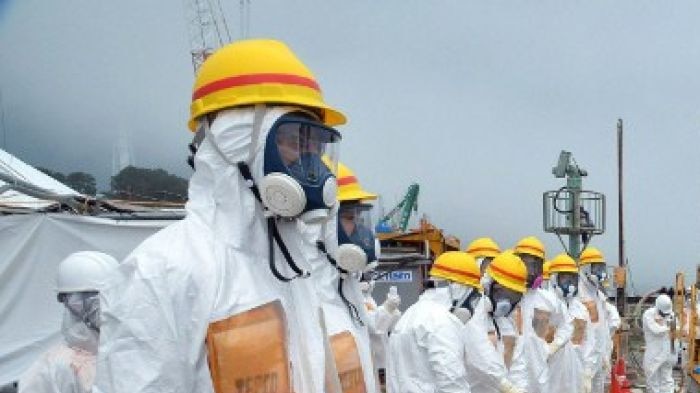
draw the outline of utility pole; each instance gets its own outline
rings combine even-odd
[[[618,118],[617,127],[617,155],[618,177],[618,263],[619,267],[623,272],[626,268],[626,262],[624,238],[623,193],[623,120]],[[626,302],[625,279],[621,282],[617,282],[617,306],[619,314],[624,316]]]
[[[570,213],[569,214],[569,221],[571,225],[571,228],[581,228],[581,208],[580,197],[582,189],[582,177],[587,175],[586,171],[581,168],[574,162],[567,167],[566,176],[567,174],[567,188],[570,194],[570,197],[568,201]],[[581,252],[581,237],[577,234],[569,235],[569,254],[577,261]]]

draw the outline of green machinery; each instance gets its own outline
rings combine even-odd
[[[416,212],[418,207],[417,200],[418,202],[419,185],[413,182],[409,187],[404,197],[390,212],[380,219],[375,229],[377,233],[406,232],[412,212]]]

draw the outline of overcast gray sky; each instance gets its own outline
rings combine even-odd
[[[562,250],[555,236],[542,233],[541,193],[564,184],[550,174],[561,149],[568,149],[589,173],[584,187],[606,193],[609,202],[607,233],[592,242],[606,253],[610,262],[617,263],[617,234],[615,122],[621,116],[626,124],[626,207],[627,249],[637,290],[671,284],[675,270],[691,272],[699,261],[698,179],[700,136],[700,26],[698,1],[385,1],[252,1],[250,36],[277,38],[287,42],[317,75],[328,101],[347,113],[350,122],[342,128],[341,160],[354,169],[366,188],[382,194],[387,208],[397,202],[412,181],[421,184],[420,209],[437,225],[462,239],[463,246],[477,236],[492,235],[505,249],[525,235],[537,235],[545,241],[550,257]],[[186,124],[193,77],[183,1],[92,1],[0,0],[0,83],[5,113],[6,149],[29,163],[65,171],[84,170],[95,174],[104,186],[111,172],[112,147],[121,133],[129,136],[139,166],[161,167],[184,176],[190,173],[184,162],[189,135]],[[229,24],[238,37],[238,1],[224,0]]]

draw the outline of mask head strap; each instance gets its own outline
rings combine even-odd
[[[268,229],[269,259],[270,270],[277,279],[284,282],[288,282],[298,278],[306,278],[310,276],[310,272],[301,269],[294,261],[286,245],[282,239],[277,227],[275,218],[271,216],[267,218]],[[274,255],[274,243],[277,243],[278,247],[283,255],[289,266],[297,275],[290,277],[283,276],[278,270],[275,264]]]
[[[256,153],[258,145],[258,141],[261,131],[262,125],[264,118],[266,108],[264,104],[255,104],[254,114],[253,129],[251,135],[251,143],[250,145],[248,161],[252,161],[252,160]]]
[[[237,166],[242,177],[244,178],[246,186],[249,188],[255,197],[261,204],[267,213],[267,210],[262,203],[261,195],[259,189],[254,181],[249,167],[247,163],[243,161],[239,161],[236,165]]]

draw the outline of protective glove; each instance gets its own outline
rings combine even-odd
[[[509,380],[505,379],[503,379],[499,384],[499,392],[502,393],[526,393],[521,389],[512,384]]]
[[[584,371],[582,389],[583,393],[591,393],[592,391],[592,386],[593,372],[587,369]]]
[[[547,359],[548,361],[551,357],[553,355],[560,349],[560,345],[555,342],[553,342],[548,344],[547,345]]]
[[[401,301],[400,296],[396,294],[389,293],[385,301],[382,306],[383,306],[386,311],[390,314],[392,314],[397,311]]]
[[[671,313],[670,315],[667,315],[664,319],[666,324],[669,326],[674,322],[674,317]]]
[[[610,359],[606,357],[604,358],[603,359],[603,364],[602,364],[604,372],[606,373],[610,373],[611,369]]]

